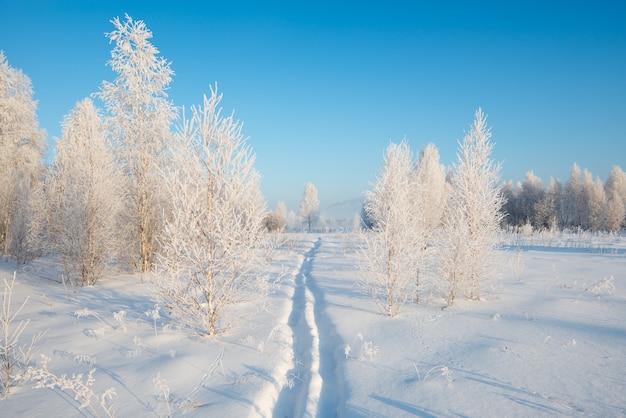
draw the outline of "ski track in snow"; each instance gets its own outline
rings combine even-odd
[[[345,403],[344,386],[341,358],[338,354],[341,345],[334,326],[324,311],[325,306],[324,295],[311,275],[312,267],[322,242],[320,237],[306,254],[295,281],[295,286],[288,323],[293,335],[293,368],[287,372],[286,383],[279,394],[273,413],[274,418],[293,417],[337,417],[344,416]]]

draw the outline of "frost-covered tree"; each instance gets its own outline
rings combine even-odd
[[[415,302],[419,302],[419,293],[423,261],[429,244],[432,244],[432,238],[435,232],[441,225],[449,188],[446,178],[446,168],[439,161],[439,153],[434,144],[429,144],[421,150],[416,166],[411,176],[411,192],[413,201],[411,214],[415,224],[412,229],[420,241],[419,249],[415,255],[416,259],[414,263],[417,267],[414,280],[415,292]]]
[[[397,315],[405,301],[416,292],[414,288],[416,275],[419,271],[421,258],[423,251],[423,233],[417,229],[421,227],[416,215],[423,210],[425,202],[415,198],[414,170],[415,166],[412,153],[407,142],[403,141],[399,144],[390,144],[386,149],[380,172],[372,188],[366,195],[365,213],[372,222],[372,228],[365,231],[363,235],[366,245],[362,253],[361,282],[381,312],[392,317]]]
[[[616,166],[611,169],[611,170],[604,186],[607,201],[606,214],[606,228],[611,231],[616,231],[620,230],[626,220],[626,174],[620,167]]]
[[[277,206],[275,211],[267,213],[267,214],[264,220],[264,225],[266,229],[270,232],[279,232],[283,231],[286,227],[287,221],[287,211],[285,203],[281,201],[277,203]]]
[[[299,214],[302,219],[304,224],[308,226],[308,231],[311,232],[312,226],[318,221],[319,217],[319,201],[317,197],[317,190],[315,186],[311,183],[307,183],[305,186],[302,199],[300,203],[300,207]]]
[[[444,291],[448,305],[452,305],[457,297],[461,295],[471,299],[479,299],[481,283],[493,276],[499,235],[499,227],[502,217],[501,209],[503,201],[498,185],[500,166],[491,159],[493,144],[491,140],[491,130],[487,125],[486,115],[478,108],[473,124],[461,143],[457,161],[454,165],[454,172],[451,179],[451,191],[444,217],[444,227],[438,243],[439,274],[444,284]]]
[[[503,220],[509,225],[518,226],[524,223],[522,221],[521,199],[520,199],[522,187],[520,182],[513,183],[513,181],[509,180],[501,185],[501,191],[504,201],[502,208],[503,216]]]
[[[132,250],[138,253],[138,263],[142,272],[151,270],[156,244],[156,238],[161,228],[165,194],[158,176],[158,170],[169,163],[167,148],[171,139],[170,126],[175,116],[175,109],[168,99],[166,92],[173,75],[169,62],[159,56],[159,50],[148,40],[153,36],[143,21],[135,21],[127,14],[125,22],[117,18],[111,21],[116,29],[106,35],[115,45],[108,65],[118,74],[113,82],[103,81],[99,95],[106,105],[112,137],[119,158],[123,163],[130,181],[127,201],[129,214],[128,237],[134,241]]]
[[[559,219],[558,214],[560,210],[559,206],[561,197],[562,189],[561,185],[559,181],[551,178],[548,184],[547,189],[540,200],[535,203],[535,213],[536,225],[541,228],[554,229],[558,227],[559,223]]]
[[[93,285],[100,277],[107,263],[118,253],[120,241],[119,217],[122,207],[124,178],[121,174],[108,144],[102,119],[93,103],[90,99],[85,99],[76,105],[64,120],[62,137],[57,142],[54,162],[47,181],[47,199],[49,219],[49,232],[54,250],[64,262],[66,274],[71,281],[80,280],[81,285]]]
[[[33,193],[39,187],[43,168],[41,161],[44,147],[44,132],[39,130],[36,115],[37,102],[33,98],[33,92],[30,79],[22,71],[9,66],[4,53],[0,50],[0,252],[5,255],[13,255],[23,262],[29,257],[31,228],[30,222]]]
[[[537,227],[538,225],[536,213],[536,206],[543,198],[545,192],[542,180],[531,171],[526,173],[524,182],[522,184],[522,189],[519,197],[521,210],[521,216],[524,223],[530,223],[533,227]]]
[[[583,225],[583,201],[582,170],[575,162],[570,169],[570,177],[566,183],[565,183],[561,197],[561,216],[562,220],[561,224],[565,227],[581,228]]]
[[[586,229],[593,231],[598,231],[604,228],[605,224],[606,197],[603,185],[599,178],[594,181],[592,174],[586,168],[583,172],[582,187],[582,226]]]
[[[415,208],[418,210],[415,214],[419,223],[419,228],[424,234],[424,247],[428,243],[435,229],[441,225],[444,210],[449,190],[446,180],[446,167],[439,162],[439,153],[434,144],[427,144],[420,152],[414,176],[414,186],[416,193],[416,199],[423,204]]]
[[[190,120],[185,120],[172,152],[173,164],[165,171],[163,180],[171,196],[172,214],[165,222],[157,264],[156,283],[170,312],[201,335],[213,335],[228,326],[229,319],[225,317],[225,310],[243,298],[247,292],[263,285],[262,267],[265,253],[260,243],[264,236],[263,220],[265,215],[265,204],[259,189],[259,176],[253,166],[255,158],[242,134],[242,124],[232,116],[222,117],[219,105],[222,96],[214,89],[200,107],[192,107]]]
[[[279,201],[276,206],[276,208],[275,213],[276,213],[281,226],[281,230],[284,230],[286,228],[287,222],[288,213],[286,204],[282,201]]]

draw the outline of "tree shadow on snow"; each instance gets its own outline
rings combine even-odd
[[[419,407],[405,402],[391,399],[377,395],[370,395],[370,397],[394,408],[396,408],[409,414],[420,417],[429,418],[435,418],[441,416],[441,414],[439,414],[434,411],[429,411],[425,409]]]

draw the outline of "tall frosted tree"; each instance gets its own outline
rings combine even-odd
[[[501,193],[505,202],[502,208],[504,215],[504,219],[507,224],[517,226],[521,225],[524,223],[521,206],[521,201],[520,197],[522,193],[522,186],[520,182],[514,182],[510,180],[501,185]]]
[[[427,144],[420,152],[418,160],[411,176],[411,199],[413,199],[411,214],[415,224],[411,230],[420,239],[419,246],[414,255],[415,259],[413,264],[417,267],[415,274],[415,301],[419,303],[419,295],[421,274],[428,245],[432,243],[432,239],[437,229],[441,226],[449,188],[446,179],[446,169],[439,161],[439,153],[434,144]]]
[[[399,144],[390,143],[385,152],[380,172],[371,190],[366,195],[365,211],[373,226],[363,234],[366,245],[362,253],[361,282],[381,312],[389,316],[396,316],[407,299],[416,292],[415,279],[419,271],[421,255],[423,251],[423,236],[416,214],[421,212],[425,204],[424,200],[416,199],[414,161],[412,153],[407,142],[403,141]]]
[[[538,222],[536,208],[537,204],[543,199],[545,192],[542,181],[539,177],[535,175],[533,171],[526,172],[525,181],[522,184],[521,194],[519,195],[522,221],[525,223],[531,223],[534,227],[538,226]]]
[[[90,99],[85,99],[76,105],[64,120],[62,136],[57,143],[54,163],[50,171],[47,187],[47,196],[49,219],[49,231],[55,251],[63,261],[68,278],[72,281],[80,280],[81,285],[93,285],[100,277],[107,263],[118,254],[120,239],[119,217],[122,207],[124,178],[121,174],[107,142],[106,134],[101,117]]]
[[[415,191],[415,199],[422,204],[416,205],[415,215],[419,224],[419,230],[423,232],[423,246],[425,247],[429,242],[434,231],[441,225],[444,211],[449,190],[446,181],[446,169],[439,161],[439,152],[434,144],[429,144],[421,150],[417,163],[413,177],[413,187]]]
[[[171,197],[172,214],[165,223],[157,265],[159,269],[155,277],[157,286],[173,314],[201,335],[214,335],[228,326],[232,319],[225,316],[226,309],[263,285],[262,269],[265,252],[260,244],[265,235],[263,225],[265,214],[265,204],[259,189],[259,176],[254,167],[255,157],[242,134],[242,124],[231,116],[223,117],[219,105],[222,96],[213,89],[209,98],[205,96],[203,106],[191,108],[191,118],[184,121],[172,154],[173,164],[165,172],[163,180]]]
[[[561,209],[562,225],[565,227],[572,227],[579,228],[583,226],[583,208],[584,204],[582,178],[582,170],[575,162],[570,169],[570,176],[567,182],[565,183],[562,195]]]
[[[493,275],[499,236],[499,226],[502,219],[501,208],[504,202],[498,186],[500,166],[491,159],[493,144],[491,140],[491,130],[487,125],[487,119],[482,110],[478,108],[473,124],[461,143],[451,180],[451,191],[444,217],[444,228],[439,241],[439,272],[444,284],[444,291],[448,305],[452,305],[457,297],[462,295],[470,299],[480,299],[481,284]]]
[[[593,231],[598,231],[605,227],[606,197],[603,185],[598,177],[595,181],[591,173],[586,168],[583,172],[581,195],[582,193],[582,226],[586,229]]]
[[[317,197],[317,190],[315,186],[311,183],[307,183],[305,186],[302,199],[300,203],[300,209],[299,214],[303,221],[307,226],[310,233],[312,228],[312,227],[317,221],[319,217],[319,201]]]
[[[44,132],[39,130],[36,115],[37,102],[32,98],[33,92],[30,79],[22,71],[9,66],[4,53],[0,50],[0,248],[3,255],[13,255],[23,262],[28,256],[32,199],[41,179],[43,168],[41,161],[44,147]]]
[[[607,200],[606,217],[606,226],[609,231],[619,231],[622,227],[626,219],[626,174],[620,167],[616,166],[611,169],[611,170],[607,179],[604,185]]]
[[[535,205],[535,213],[537,226],[550,229],[554,229],[558,227],[559,223],[560,201],[561,201],[562,188],[561,183],[553,178],[551,178],[548,184],[547,189],[540,200]]]
[[[162,227],[162,212],[167,205],[164,201],[166,195],[158,178],[158,169],[168,165],[168,144],[171,140],[170,126],[175,116],[175,109],[168,99],[166,91],[172,79],[173,73],[169,62],[159,56],[159,50],[148,41],[153,36],[143,21],[135,21],[126,14],[126,21],[120,21],[119,17],[111,21],[116,29],[106,35],[115,45],[108,64],[118,74],[113,82],[103,82],[99,96],[104,102],[109,115],[109,123],[118,158],[122,161],[130,181],[128,194],[129,228],[129,238],[135,241],[134,247],[138,254],[138,263],[141,271],[146,272],[151,269],[157,242],[156,238]]]

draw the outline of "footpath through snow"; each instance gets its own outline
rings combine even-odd
[[[345,385],[339,364],[342,359],[336,355],[341,349],[341,342],[337,336],[333,323],[326,315],[323,291],[317,286],[311,272],[323,239],[319,238],[305,256],[295,280],[295,286],[288,323],[292,331],[293,351],[292,367],[285,377],[286,383],[279,395],[273,413],[273,417],[309,417],[322,416],[326,417],[343,416],[344,404],[343,394]]]

